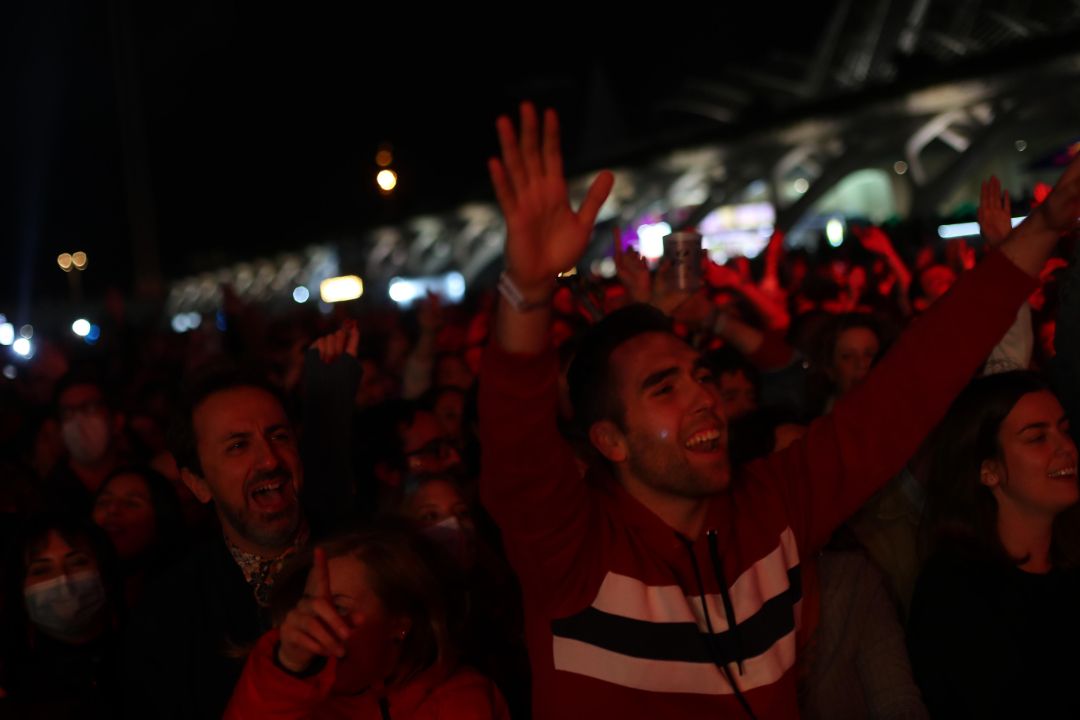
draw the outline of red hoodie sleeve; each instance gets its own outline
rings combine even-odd
[[[832,532],[905,465],[929,431],[941,420],[957,394],[962,390],[1015,319],[1018,308],[1038,284],[999,252],[991,253],[974,271],[965,274],[928,312],[914,321],[862,384],[840,400],[830,414],[812,423],[804,438],[782,451],[748,465],[738,492],[753,496],[756,487],[779,492],[804,558],[825,544]]]
[[[224,714],[224,720],[302,720],[312,717],[315,709],[328,698],[335,678],[336,658],[330,658],[323,670],[311,676],[301,678],[286,672],[275,663],[273,654],[279,638],[279,630],[273,629],[260,638],[250,655]]]
[[[529,596],[549,604],[557,600],[562,611],[590,598],[588,582],[600,576],[595,571],[602,554],[598,504],[580,474],[574,452],[557,427],[558,367],[554,350],[533,356],[506,353],[493,339],[486,350],[480,374],[479,409],[482,455],[480,487],[482,501],[501,529],[510,558]]]

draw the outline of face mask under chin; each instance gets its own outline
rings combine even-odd
[[[79,464],[92,464],[102,459],[107,451],[110,439],[109,426],[106,418],[99,415],[84,416],[68,419],[63,424],[61,430],[64,444],[73,459]]]

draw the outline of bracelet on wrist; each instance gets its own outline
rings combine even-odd
[[[527,312],[539,310],[545,308],[550,304],[553,292],[549,292],[543,299],[535,300],[527,300],[521,290],[505,271],[499,276],[498,289],[503,298],[518,312]]]

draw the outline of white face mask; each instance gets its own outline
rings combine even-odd
[[[61,427],[62,438],[69,453],[76,463],[83,465],[91,465],[102,459],[107,451],[110,438],[110,431],[106,416],[99,414],[81,414],[64,421]]]
[[[60,639],[74,639],[86,632],[98,618],[105,603],[104,585],[97,570],[86,570],[55,578],[26,588],[24,594],[27,612],[31,621],[51,635]]]

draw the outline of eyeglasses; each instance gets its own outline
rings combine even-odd
[[[61,420],[66,420],[74,418],[78,416],[87,415],[103,414],[106,410],[107,406],[104,400],[96,399],[98,400],[90,400],[74,405],[61,405],[59,408],[59,416]]]

